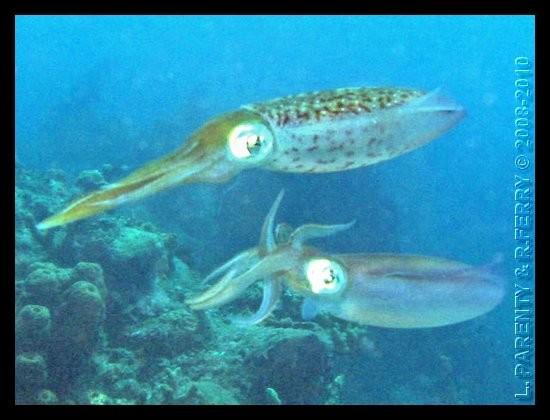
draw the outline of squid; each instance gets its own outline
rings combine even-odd
[[[448,259],[418,255],[384,254],[330,254],[304,244],[307,240],[328,236],[351,228],[355,222],[333,225],[305,224],[290,232],[287,224],[274,228],[274,219],[284,193],[281,191],[264,220],[258,246],[241,252],[206,277],[204,283],[220,278],[218,282],[197,296],[187,298],[186,303],[192,310],[206,310],[219,307],[236,299],[250,286],[263,280],[263,297],[259,308],[253,315],[233,319],[237,323],[244,326],[256,324],[266,319],[276,307],[285,286],[305,298],[302,305],[302,317],[308,321],[320,313],[325,313],[350,322],[388,328],[429,328],[455,324],[478,317],[492,310],[501,302],[505,289],[502,278],[495,268],[502,261],[496,260],[484,266],[475,267]]]
[[[245,169],[262,168],[273,171],[300,173],[322,173],[350,170],[388,160],[420,147],[438,137],[455,125],[466,115],[464,108],[441,94],[439,89],[429,92],[405,88],[343,88],[284,97],[266,102],[246,105],[235,111],[218,116],[193,133],[179,149],[138,169],[123,179],[74,201],[61,211],[36,224],[38,229],[48,229],[95,215],[120,205],[137,200],[174,186],[193,183],[221,183],[229,180]]]

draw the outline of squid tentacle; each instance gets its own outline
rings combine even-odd
[[[178,165],[172,168],[166,169],[161,172],[142,181],[134,181],[131,183],[119,183],[99,191],[112,191],[114,197],[99,201],[92,202],[91,205],[97,206],[114,207],[125,203],[142,199],[159,191],[161,191],[171,186],[191,181],[192,177],[209,166],[207,163],[197,163],[193,162],[193,167],[188,164],[189,168],[181,167],[184,165]]]
[[[248,326],[260,323],[270,315],[276,307],[283,290],[283,285],[279,278],[270,277],[264,280],[262,301],[258,310],[252,315],[248,317],[233,317],[231,321],[240,326]]]
[[[274,230],[274,220],[285,190],[281,190],[271,207],[263,223],[260,238],[260,246],[241,253],[212,272],[203,280],[203,284],[207,283],[214,278],[226,272],[225,276],[215,285],[201,295],[188,300],[187,303],[195,309],[205,309],[218,306],[236,298],[249,286],[262,277],[267,277],[264,281],[262,302],[257,312],[250,317],[240,319],[236,317],[235,322],[242,325],[249,325],[257,323],[266,318],[274,309],[280,297],[282,290],[281,282],[273,273],[278,270],[279,260],[271,255],[277,247]],[[262,260],[258,260],[260,249],[265,256]],[[260,274],[265,272],[265,275]]]
[[[276,242],[274,230],[274,219],[280,204],[284,196],[285,191],[283,188],[279,193],[277,197],[271,207],[267,215],[264,220],[261,231],[260,240],[260,246],[265,248],[265,251],[272,252],[276,247]]]
[[[73,202],[60,212],[51,216],[37,224],[37,228],[42,230],[61,225],[93,215],[132,201],[138,200],[175,185],[187,182],[192,182],[193,176],[207,169],[212,164],[207,161],[201,161],[191,154],[182,155],[178,157],[187,157],[186,161],[180,162],[174,159],[175,154],[155,161],[136,171],[120,181],[103,187]]]
[[[283,286],[281,276],[288,268],[294,250],[300,249],[305,241],[309,239],[328,236],[350,228],[355,224],[355,220],[346,224],[328,225],[309,224],[297,228],[290,236],[289,242],[293,245],[285,251],[282,249],[278,252],[274,229],[275,216],[284,195],[284,190],[281,190],[271,207],[264,221],[261,232],[259,246],[241,253],[215,270],[204,279],[203,284],[225,273],[220,281],[200,295],[189,299],[185,302],[195,310],[203,310],[217,307],[234,300],[250,286],[260,279],[264,279],[262,301],[259,308],[252,316],[235,318],[234,322],[241,325],[251,325],[260,322],[270,315],[275,308],[281,295]]]
[[[345,224],[326,225],[314,224],[308,224],[300,226],[291,234],[290,241],[294,248],[301,248],[303,244],[306,240],[329,236],[351,228],[356,223],[356,219],[350,222]]]
[[[215,278],[221,275],[225,272],[231,268],[235,268],[239,264],[247,260],[248,260],[250,266],[250,261],[254,261],[258,256],[257,248],[252,248],[238,254],[234,257],[210,273],[207,277],[203,279],[202,284],[206,284]]]
[[[234,317],[232,320],[236,325],[247,326],[256,324],[262,321],[270,315],[275,308],[281,296],[283,287],[281,280],[274,276],[270,276],[263,281],[262,301],[258,310],[252,315],[248,317]],[[272,252],[277,248],[274,224],[275,217],[285,192],[282,188],[266,216],[262,226],[260,238],[260,246],[263,247],[265,252]]]
[[[203,293],[199,295],[192,298],[186,299],[187,304],[192,307],[200,305],[206,302],[214,297],[228,287],[231,283],[235,276],[237,270],[234,268],[229,270],[229,272],[224,275],[221,280]]]
[[[237,270],[233,269],[216,284],[202,294],[194,298],[189,299],[185,302],[190,305],[192,309],[208,309],[220,306],[235,299],[244,292],[244,290],[257,281],[268,276],[284,271],[289,258],[284,254],[276,254],[270,255],[261,260],[242,274],[235,277]]]

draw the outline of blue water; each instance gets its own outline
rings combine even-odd
[[[25,167],[37,169],[60,168],[72,175],[109,163],[134,168],[177,148],[193,130],[212,117],[243,104],[300,92],[350,86],[406,86],[429,90],[440,87],[468,110],[467,118],[442,138],[414,152],[371,167],[326,175],[297,175],[251,170],[224,184],[183,187],[154,196],[140,204],[154,224],[196,242],[193,252],[193,267],[204,273],[246,248],[255,245],[263,217],[282,186],[287,192],[277,219],[296,226],[305,222],[340,223],[358,219],[352,230],[315,243],[334,252],[394,252],[441,256],[477,265],[488,262],[499,252],[505,256],[504,268],[510,289],[503,303],[479,324],[418,331],[388,331],[379,346],[395,363],[383,376],[370,377],[369,360],[340,361],[354,364],[342,403],[377,403],[378,387],[417,382],[420,375],[430,376],[434,356],[443,352],[453,356],[455,381],[469,403],[522,403],[514,395],[523,384],[514,374],[513,252],[514,246],[514,156],[515,58],[522,55],[534,60],[534,18],[527,16],[484,16],[244,17],[61,17],[19,16],[16,20],[16,158]],[[430,397],[402,395],[402,401],[428,402]],[[399,400],[399,387],[395,386],[393,400]],[[131,207],[119,211],[132,213]]]

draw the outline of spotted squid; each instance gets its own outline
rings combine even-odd
[[[305,224],[290,232],[287,224],[274,228],[274,218],[283,196],[282,190],[264,220],[258,246],[241,252],[203,279],[205,284],[217,278],[222,278],[201,294],[185,301],[192,310],[205,310],[219,307],[236,299],[250,286],[258,281],[263,280],[263,297],[259,309],[251,316],[233,319],[241,325],[257,324],[269,316],[275,308],[285,286],[293,292],[305,297],[302,307],[303,319],[311,319],[319,313],[325,313],[350,322],[388,328],[425,328],[443,326],[470,320],[488,312],[498,305],[504,294],[504,284],[495,267],[501,263],[498,259],[484,266],[476,267],[442,258],[417,255],[385,254],[330,254],[304,244],[307,240],[332,235],[352,227],[354,222],[336,225]]]
[[[289,96],[262,103],[246,105],[237,110],[214,118],[199,129],[176,151],[137,170],[118,182],[108,185],[73,202],[60,212],[37,224],[38,229],[46,229],[65,224],[97,214],[125,203],[140,199],[173,186],[192,183],[219,183],[227,181],[245,169],[260,168],[275,171],[302,173],[321,173],[350,170],[390,159],[415,149],[433,140],[455,125],[465,114],[464,108],[441,94],[439,89],[429,92],[405,88],[344,88]]]

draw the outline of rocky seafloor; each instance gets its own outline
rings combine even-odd
[[[262,404],[337,402],[343,379],[333,368],[331,356],[336,351],[349,351],[360,343],[362,328],[350,328],[340,321],[326,324],[299,322],[298,303],[288,294],[281,305],[287,306],[284,318],[274,317],[260,326],[245,328],[232,325],[222,314],[237,308],[232,304],[222,311],[207,313],[190,311],[183,303],[186,294],[197,292],[200,287],[200,276],[185,263],[180,255],[182,246],[175,235],[161,231],[150,223],[110,214],[44,232],[36,231],[35,224],[78,195],[105,184],[111,167],[107,166],[101,171],[84,171],[72,184],[61,170],[38,172],[18,167],[16,171],[16,402],[24,404]],[[251,306],[258,303],[261,290],[252,290],[245,299]]]
[[[252,288],[243,299],[219,310],[194,313],[183,304],[185,297],[201,290],[200,279],[206,273],[197,273],[185,261],[185,246],[178,237],[142,220],[136,220],[117,211],[44,232],[36,231],[35,224],[74,198],[113,180],[119,174],[107,164],[101,170],[85,171],[73,180],[60,170],[38,172],[18,166],[16,170],[16,303],[16,402],[20,404],[323,404],[340,403],[349,374],[371,377],[378,385],[373,389],[372,402],[380,402],[380,387],[386,386],[385,400],[398,399],[407,394],[410,401],[427,401],[415,394],[422,386],[422,395],[430,395],[431,402],[460,402],[462,397],[451,379],[452,361],[443,354],[432,356],[437,375],[419,377],[418,382],[393,389],[383,376],[398,359],[381,357],[375,334],[367,334],[367,328],[322,316],[309,323],[300,319],[299,299],[286,292],[277,311],[261,325],[245,328],[230,324],[227,314],[245,309],[254,310],[261,297],[261,290]],[[361,400],[369,403],[369,395],[363,395]]]

